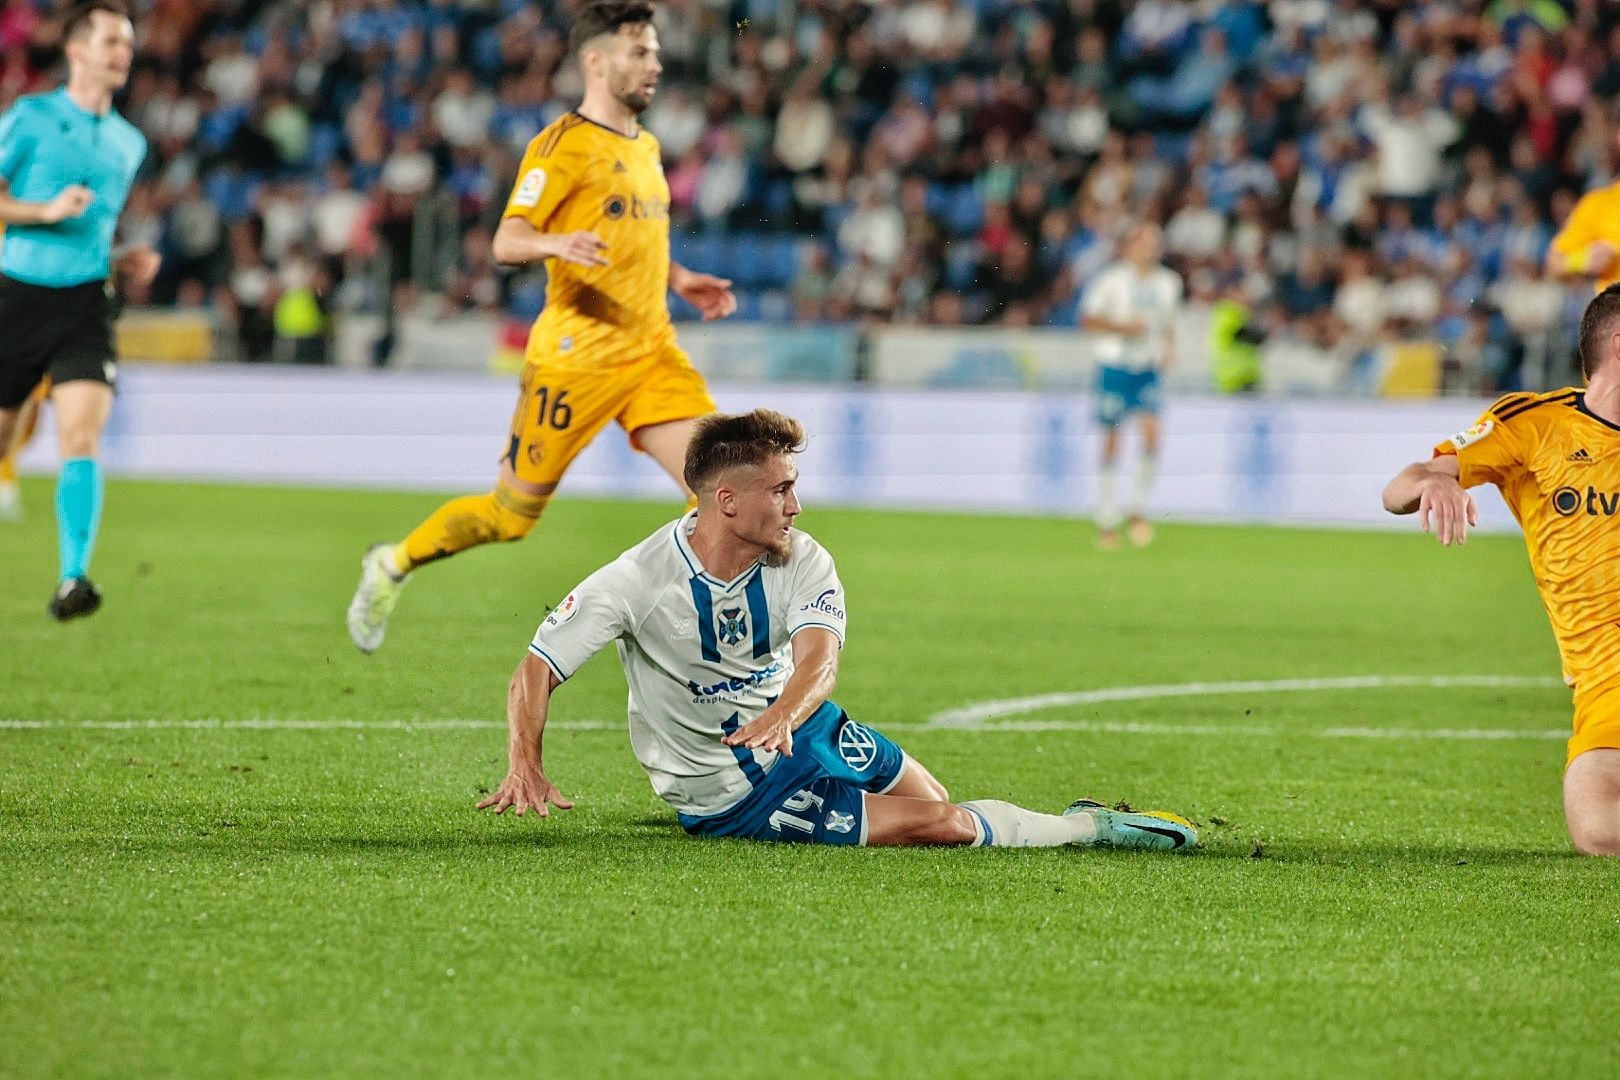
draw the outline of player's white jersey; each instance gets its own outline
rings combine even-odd
[[[1172,328],[1183,298],[1183,286],[1179,275],[1166,267],[1156,266],[1143,275],[1129,262],[1117,261],[1102,270],[1087,288],[1082,301],[1082,314],[1124,323],[1139,319],[1146,324],[1147,333],[1141,337],[1129,338],[1120,334],[1098,332],[1094,336],[1096,357],[1100,365],[1135,371],[1155,370],[1162,361],[1167,335]]]
[[[793,669],[790,638],[805,627],[825,627],[844,642],[846,615],[842,588],[831,555],[806,533],[792,530],[790,557],[780,566],[758,563],[729,583],[705,573],[688,540],[697,517],[695,512],[663,527],[579,584],[541,623],[530,647],[564,681],[608,643],[616,640],[629,687],[628,721],[632,747],[660,797],[681,813],[709,817],[743,800],[761,774],[773,769],[779,754],[725,746],[721,737],[757,716],[780,694]]]

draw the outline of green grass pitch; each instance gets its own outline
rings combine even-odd
[[[560,500],[530,539],[429,567],[409,586],[382,651],[364,658],[349,646],[342,619],[365,543],[401,534],[436,497],[113,482],[95,566],[107,603],[94,618],[62,627],[43,615],[56,567],[48,480],[24,485],[33,517],[0,536],[0,1076],[1347,1077],[1615,1076],[1620,1069],[1620,865],[1571,855],[1558,803],[1569,701],[1518,539],[1486,536],[1449,551],[1418,535],[1168,526],[1147,551],[1096,552],[1087,525],[1057,520],[811,510],[801,520],[839,559],[852,621],[837,699],[856,717],[890,732],[961,798],[996,797],[1054,811],[1081,794],[1183,811],[1203,825],[1204,848],[1187,857],[1058,851],[842,850],[689,840],[651,793],[622,732],[624,681],[611,654],[595,660],[557,697],[547,770],[579,808],[546,821],[481,816],[472,803],[504,774],[503,689],[537,621],[580,577],[672,516],[678,506]],[[989,700],[1132,686],[1447,674],[1528,676],[1525,686],[1372,686],[1198,693],[1064,704],[963,730],[930,725],[935,714]]]

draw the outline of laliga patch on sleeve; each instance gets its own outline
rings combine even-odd
[[[562,625],[571,619],[579,609],[580,605],[577,593],[571,593],[550,612],[544,621],[546,625],[554,627]]]
[[[1456,448],[1461,449],[1483,440],[1493,432],[1496,421],[1487,419],[1482,421],[1470,428],[1453,436],[1451,442]]]
[[[531,208],[538,204],[547,179],[545,171],[537,166],[525,174],[512,200],[512,205]]]

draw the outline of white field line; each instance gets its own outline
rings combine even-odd
[[[1058,708],[1099,703],[1238,694],[1309,692],[1350,689],[1434,688],[1546,688],[1564,685],[1558,679],[1536,676],[1500,676],[1450,675],[1442,676],[1361,676],[1328,678],[1202,682],[1140,686],[1124,686],[985,701],[936,713],[927,721],[930,727],[973,729],[983,727],[987,721]],[[1226,727],[1211,727],[1209,733],[1227,733],[1238,729]],[[1055,722],[1072,727],[1085,721]],[[1010,725],[996,724],[999,729]]]
[[[1075,705],[1228,694],[1304,692],[1346,689],[1438,688],[1549,688],[1563,685],[1559,680],[1543,676],[1381,676],[1129,686],[983,702],[935,714],[925,722],[891,722],[878,725],[884,731],[955,730],[969,732],[1061,732],[1230,737],[1270,737],[1291,735],[1338,739],[1532,740],[1567,739],[1568,730],[1375,728],[1343,727],[1310,730],[1270,725],[1234,724],[1188,724],[1071,719],[1019,720],[989,724],[989,720]],[[285,730],[330,731],[505,730],[505,723],[492,719],[430,717],[371,721],[365,720],[255,717],[235,718],[85,720],[21,720],[0,718],[0,730]],[[574,731],[623,731],[625,720],[553,720],[547,728]]]

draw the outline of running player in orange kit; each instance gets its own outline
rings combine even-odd
[[[547,264],[547,302],[529,337],[518,399],[494,491],[446,502],[398,544],[379,544],[369,549],[347,619],[351,637],[364,653],[377,649],[406,576],[421,565],[481,544],[521,539],[532,529],[574,457],[611,421],[618,420],[635,447],[654,458],[681,487],[685,452],[695,421],[716,409],[703,379],[677,344],[666,298],[671,288],[709,320],[726,317],[737,308],[729,281],[683,268],[669,258],[669,194],[658,142],[636,119],[652,102],[661,69],[652,5],[641,0],[599,0],[582,9],[569,39],[584,74],[586,90],[580,107],[556,120],[530,143],[493,245],[494,258],[503,265]]]
[[[1553,238],[1546,253],[1545,270],[1551,276],[1562,279],[1590,278],[1597,292],[1620,280],[1620,180],[1587,191],[1575,204],[1559,232]]]
[[[1565,679],[1574,690],[1574,717],[1563,782],[1566,820],[1575,848],[1583,854],[1620,855],[1620,284],[1612,284],[1590,301],[1580,326],[1580,358],[1587,389],[1509,394],[1493,404],[1474,427],[1436,446],[1431,460],[1410,465],[1391,481],[1383,495],[1385,508],[1395,514],[1419,513],[1424,530],[1433,529],[1442,544],[1462,543],[1478,515],[1466,488],[1493,482],[1522,526],[1532,569],[1560,649]]]

